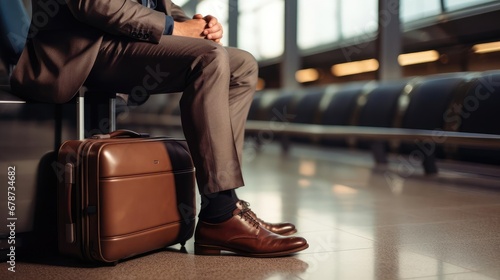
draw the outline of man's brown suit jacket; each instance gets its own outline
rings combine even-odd
[[[25,48],[13,72],[11,79],[11,86],[14,93],[26,100],[56,103],[62,103],[70,101],[84,83],[94,64],[103,38],[106,34],[110,34],[126,37],[130,40],[158,43],[164,31],[165,25],[165,14],[173,16],[175,21],[184,21],[189,19],[181,9],[169,0],[158,0],[156,10],[146,8],[135,0],[52,0],[48,1],[33,1],[33,7],[31,27]]]

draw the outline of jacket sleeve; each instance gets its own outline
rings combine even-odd
[[[136,2],[129,0],[67,0],[68,7],[75,18],[84,23],[91,25],[111,34],[127,36],[137,40],[158,43],[165,29],[166,14],[161,12],[150,9]]]
[[[173,3],[172,2],[171,9],[171,14],[174,19],[174,21],[177,21],[182,22],[190,19],[192,18],[188,17],[182,9],[182,8],[177,5]]]

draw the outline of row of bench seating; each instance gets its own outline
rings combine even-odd
[[[434,158],[447,158],[496,164],[500,164],[500,126],[496,123],[500,118],[500,72],[496,71],[453,73],[409,78],[388,82],[360,82],[344,85],[337,85],[288,91],[284,90],[269,90],[258,92],[253,102],[248,119],[247,133],[259,142],[269,141],[269,137],[281,140],[285,151],[293,141],[307,142],[317,144],[372,149],[377,162],[382,163],[387,162],[387,152],[394,152],[406,154],[412,159],[416,158],[422,161],[426,173],[437,173]]]
[[[420,162],[427,174],[437,173],[436,159],[451,159],[500,165],[500,126],[496,123],[500,116],[500,70],[487,72],[465,72],[406,78],[400,80],[387,82],[366,81],[340,85],[331,85],[293,90],[273,89],[256,92],[249,114],[246,128],[247,138],[255,140],[257,144],[273,141],[279,141],[286,152],[294,142],[308,143],[316,145],[364,149],[372,149],[376,163],[387,163],[387,154],[396,153],[406,156],[409,162]],[[124,118],[119,118],[119,125],[126,127],[165,126],[180,127],[180,122],[177,102],[180,95],[161,95],[152,97],[145,105],[130,109]]]

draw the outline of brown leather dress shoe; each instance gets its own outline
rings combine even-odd
[[[238,208],[233,211],[233,217],[224,222],[215,224],[204,222],[200,220],[197,225],[195,235],[195,254],[200,255],[218,255],[223,251],[229,251],[240,255],[254,257],[277,257],[286,256],[303,250],[309,247],[305,238],[297,237],[287,237],[278,235],[271,232],[262,226],[250,213],[248,208],[244,209]]]
[[[241,200],[237,203],[237,207],[241,209],[246,209],[250,210],[249,212],[261,225],[262,226],[268,230],[276,234],[287,236],[296,233],[297,231],[295,227],[296,226],[291,223],[270,223],[266,222],[259,218],[257,216],[253,211],[251,211],[249,207],[250,205],[248,202]]]

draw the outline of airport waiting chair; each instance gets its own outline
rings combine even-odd
[[[448,117],[452,120],[459,120],[460,126],[458,131],[462,132],[480,133],[500,135],[500,125],[497,123],[500,118],[500,71],[489,71],[483,73],[472,81],[466,93],[460,101],[461,109],[458,115]],[[457,152],[458,159],[468,161],[493,164],[497,165],[500,164],[500,151],[491,149],[471,148],[466,148],[460,147]]]
[[[362,97],[364,100],[358,100],[360,107],[357,118],[356,125],[360,126],[377,127],[392,127],[397,113],[398,105],[399,100],[405,89],[408,84],[408,80],[400,80],[402,81],[387,82],[383,82],[376,85],[374,89],[370,91],[367,95]]]
[[[366,83],[354,83],[342,87],[338,89],[330,95],[328,93],[325,98],[330,99],[328,104],[323,111],[319,112],[320,116],[319,124],[324,125],[337,125],[344,126],[353,125],[353,120],[355,108],[357,107],[357,101],[359,96],[363,93]],[[321,140],[321,143],[328,146],[337,146],[344,147],[348,146],[348,140]]]
[[[437,129],[443,129],[445,120],[444,121],[443,115],[448,108],[454,95],[458,89],[466,83],[466,79],[463,77],[451,77],[437,78],[429,77],[424,79],[414,87],[410,94],[410,101],[404,113],[401,123],[401,128],[424,129],[430,130]]]
[[[259,113],[261,104],[262,96],[262,92],[258,92],[260,93],[256,93],[252,101],[252,103],[250,107],[249,112],[247,116],[247,120],[258,120]]]
[[[295,115],[290,114],[295,110],[296,103],[300,97],[295,91],[281,91],[280,93],[269,105],[262,108],[263,112],[263,120],[277,122],[290,122],[294,121]]]
[[[356,84],[347,85],[338,89],[334,94],[324,112],[321,112],[321,117],[320,124],[327,125],[351,125],[354,110],[357,104],[357,100],[359,96],[363,91],[365,87],[365,83],[354,83]]]
[[[267,121],[271,121],[276,114],[272,115],[275,107],[275,103],[282,103],[286,104],[291,96],[290,94],[284,95],[281,90],[268,89],[256,92],[253,99],[247,118],[248,120]],[[279,98],[282,101],[278,101]]]
[[[256,149],[259,150],[264,143],[279,141],[281,144],[283,151],[288,151],[290,143],[289,137],[278,133],[286,124],[293,121],[295,117],[292,113],[299,97],[295,91],[269,90],[265,90],[256,93],[250,108],[247,120],[254,121],[263,121],[268,122],[268,126],[265,130],[261,130],[252,132],[246,131],[245,136],[254,140]]]
[[[398,113],[398,109],[399,101],[402,95],[405,94],[405,90],[409,90],[407,79],[395,81],[378,83],[373,89],[366,94],[362,95],[358,98],[358,104],[359,108],[355,122],[356,126],[377,127],[393,127],[395,119]],[[390,150],[389,141],[359,140],[357,143],[357,147],[363,149],[371,149],[377,163],[387,163],[387,152]]]
[[[325,87],[318,87],[314,88],[310,88],[306,90],[302,90],[295,92],[298,96],[296,105],[291,108],[290,114],[294,116],[291,122],[293,123],[308,124],[319,124],[320,120],[320,103],[325,93]],[[289,138],[294,142],[309,143],[312,141],[314,142],[317,141],[309,137],[293,136]]]
[[[431,77],[425,77],[414,85],[412,90],[408,96],[402,96],[402,98],[409,98],[409,102],[400,102],[400,111],[404,112],[401,119],[396,120],[396,127],[404,128],[442,131],[445,127],[445,120],[444,116],[457,92],[464,88],[467,84],[467,79],[466,75],[454,74],[450,76],[442,75]],[[437,168],[435,164],[435,157],[445,157],[442,144],[434,142],[426,143],[419,143],[402,143],[399,148],[399,152],[421,159],[426,173],[427,174],[437,173]]]
[[[302,95],[300,99],[297,103],[292,114],[296,115],[291,122],[297,123],[308,124],[319,124],[320,120],[320,107],[320,103],[325,93],[325,87],[319,87],[317,88],[310,88],[306,90],[296,93]]]

